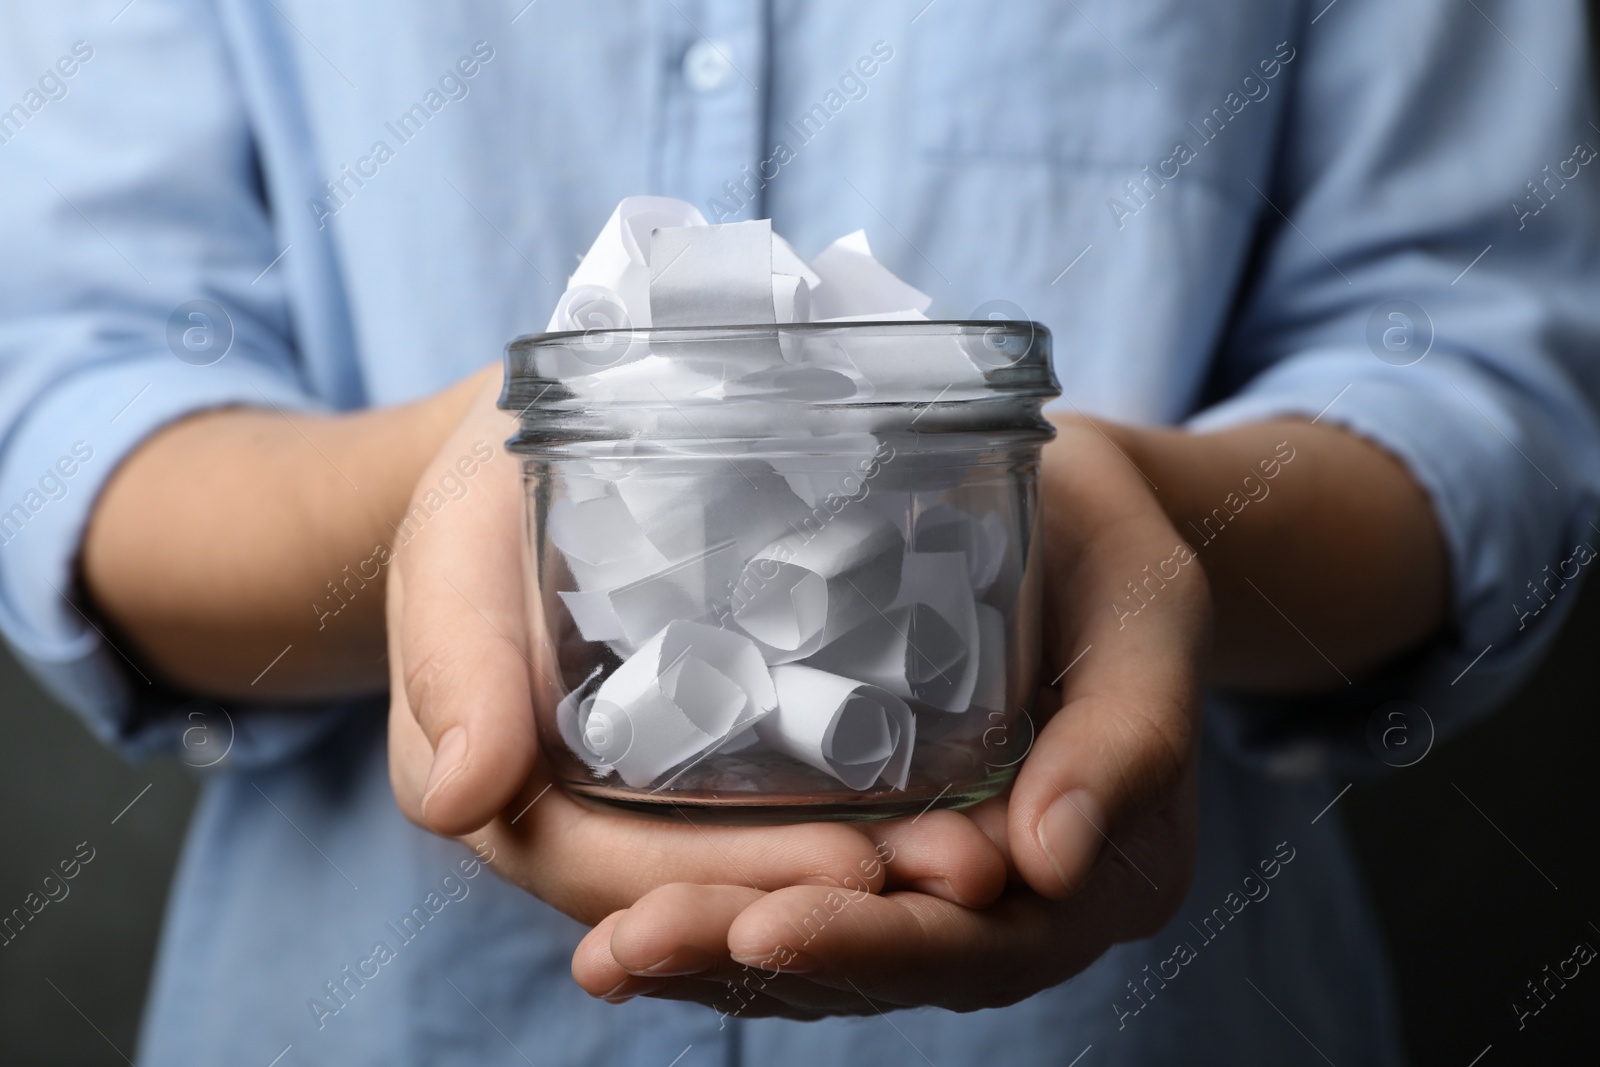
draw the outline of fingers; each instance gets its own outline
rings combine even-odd
[[[728,931],[729,951],[734,959],[765,962],[764,967],[844,995],[843,1004],[860,1009],[866,996],[886,1006],[936,1005],[963,1010],[1015,1002],[1079,970],[1109,943],[1093,923],[1065,924],[1066,905],[1056,905],[1030,893],[1010,894],[988,910],[972,910],[916,892],[850,899],[817,887],[794,887],[769,894],[742,911]],[[770,990],[793,1002],[817,1007],[839,1001],[819,993],[802,995],[781,985]]]
[[[595,997],[618,1003],[640,996],[701,1003],[727,1016],[813,1018],[826,1014],[859,1013],[867,1007],[854,995],[779,973],[779,963],[793,967],[793,957],[784,956],[747,963],[733,960],[728,954],[728,929],[739,914],[766,894],[743,886],[676,885],[659,887],[625,911],[606,917],[581,941],[573,956],[572,973],[579,986]]]
[[[546,790],[534,780],[524,789],[534,795],[511,806],[519,812],[494,820],[479,837],[497,851],[493,867],[504,876],[569,915],[591,924],[630,906],[657,887],[673,883],[740,886],[763,891],[800,883],[845,888],[857,893],[879,892],[885,879],[884,867],[869,838],[847,824],[819,823],[772,826],[702,826],[680,813],[660,819],[614,811],[574,799],[557,785]]]
[[[864,996],[885,1007],[934,1005],[961,1011],[1008,1005],[1067,979],[1100,957],[1109,946],[1130,936],[1149,936],[1150,894],[1137,872],[1113,865],[1071,900],[1056,902],[1024,889],[1006,893],[987,909],[970,909],[911,891],[855,897],[818,887],[792,887],[761,896],[735,918],[727,933],[730,957],[780,974],[764,991],[795,1005],[837,1013],[861,1010]],[[815,987],[844,994],[834,999]],[[1184,886],[1173,883],[1180,900]]]
[[[1007,876],[1006,855],[967,814],[946,810],[930,810],[912,819],[863,824],[862,831],[875,843],[886,872],[885,888],[914,890],[968,907],[981,908],[993,902],[1005,888]]]
[[[1199,563],[1172,527],[1142,477],[1090,427],[1070,441],[1072,467],[1046,461],[1045,504],[1047,539],[1055,551],[1045,559],[1055,661],[1069,667],[1061,677],[1063,707],[1043,728],[1019,772],[1010,800],[1010,841],[1013,860],[1030,887],[1059,900],[1080,890],[1102,851],[1135,814],[1173,794],[1193,759],[1201,664],[1209,623],[1209,596]]]
[[[421,800],[433,758],[433,748],[415,718],[405,697],[404,691],[397,619],[403,609],[403,581],[397,568],[390,568],[386,589],[388,664],[390,679],[391,706],[388,720],[387,753],[391,785],[399,808],[407,818],[418,825],[422,825]]]
[[[649,894],[628,910],[605,918],[580,944],[573,961],[573,975],[591,995],[620,1000],[638,995],[703,1003],[726,1015],[787,1016],[866,1014],[895,1008],[931,1005],[964,1011],[1012,1004],[1075,975],[1138,925],[1148,910],[1132,882],[1138,875],[1116,866],[1071,900],[1055,903],[1025,889],[1005,894],[988,909],[970,909],[921,893],[858,894],[823,886],[795,886],[764,894],[733,886],[668,886]]]
[[[458,835],[481,827],[506,805],[529,775],[536,753],[531,677],[537,675],[529,655],[522,599],[522,494],[517,463],[500,447],[510,425],[486,391],[422,478],[407,517],[399,529],[391,584],[402,587],[391,603],[392,701],[409,707],[434,752],[417,801],[416,817],[436,833]],[[470,482],[458,475],[463,463],[477,468]],[[460,496],[445,496],[444,490],[466,485]]]
[[[573,974],[579,985],[594,996],[610,996],[632,976],[655,979],[693,975],[726,974],[735,968],[728,958],[727,931],[739,913],[764,894],[758,890],[740,886],[676,884],[656,888],[628,909],[608,917],[585,937],[573,959]]]
[[[1010,792],[1009,788],[1002,795],[991,798],[962,812],[995,848],[1005,866],[1008,886],[1025,884],[1017,870],[1011,854],[1009,835],[1009,802]]]

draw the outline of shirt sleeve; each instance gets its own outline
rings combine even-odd
[[[1255,267],[1215,376],[1222,399],[1188,423],[1201,431],[1275,417],[1301,416],[1340,426],[1378,444],[1403,462],[1431,500],[1448,552],[1453,595],[1448,633],[1401,669],[1312,708],[1222,699],[1219,715],[1236,746],[1300,767],[1327,766],[1329,758],[1372,768],[1375,751],[1364,736],[1365,713],[1396,697],[1414,701],[1442,733],[1458,727],[1501,701],[1532,670],[1577,596],[1575,585],[1600,538],[1593,522],[1600,493],[1600,438],[1594,407],[1600,384],[1600,270],[1592,235],[1600,230],[1600,133],[1587,121],[1590,92],[1584,12],[1576,0],[1426,0],[1400,5],[1350,0],[1310,5],[1300,33],[1298,75],[1273,174],[1252,193],[1262,208]]]
[[[96,497],[119,463],[155,429],[198,410],[238,404],[305,410],[324,406],[310,393],[296,360],[277,242],[264,199],[251,134],[212,9],[198,2],[146,3],[109,24],[98,6],[92,20],[75,5],[6,5],[0,16],[0,43],[7,71],[36,75],[0,120],[0,201],[7,205],[0,235],[0,631],[20,661],[50,693],[82,716],[96,735],[135,754],[181,745],[191,720],[183,694],[162,690],[123,654],[77,588],[76,557]],[[328,716],[299,709],[262,707],[243,717],[229,757],[237,763],[277,758],[326,728]]]

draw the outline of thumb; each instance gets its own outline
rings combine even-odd
[[[414,716],[433,751],[413,816],[436,833],[457,836],[480,828],[509,803],[532,771],[537,749],[532,697],[542,670],[531,659],[523,601],[522,496],[519,466],[500,448],[507,429],[500,412],[475,407],[422,477],[406,520],[397,531],[396,567],[391,568],[391,698]]]
[[[1076,503],[1071,521],[1051,522],[1051,500],[1046,500],[1047,543],[1059,551],[1045,560],[1051,658],[1067,668],[1054,681],[1061,686],[1062,707],[1040,732],[1017,777],[1011,797],[1007,837],[1017,871],[1039,894],[1060,900],[1078,891],[1102,857],[1138,869],[1144,851],[1127,840],[1130,827],[1159,825],[1135,819],[1164,808],[1192,785],[1202,663],[1210,626],[1210,595],[1199,563],[1141,484]],[[1141,862],[1181,868],[1182,856],[1157,856]],[[1142,599],[1133,599],[1131,579],[1141,581]],[[1086,511],[1104,516],[1083,526]],[[1057,513],[1075,502],[1057,500]]]

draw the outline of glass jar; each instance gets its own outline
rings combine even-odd
[[[526,495],[526,568],[539,738],[556,780],[574,794],[636,809],[721,821],[766,822],[887,817],[973,804],[1004,789],[1033,740],[1040,654],[1039,454],[1053,432],[1040,407],[1059,392],[1051,365],[1049,331],[1036,323],[914,321],[687,327],[540,334],[512,341],[501,408],[520,413],[519,431],[506,444],[521,457]]]

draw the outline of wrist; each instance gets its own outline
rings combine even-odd
[[[349,471],[349,479],[362,491],[350,527],[363,531],[361,539],[369,547],[380,543],[387,547],[393,539],[395,526],[407,512],[413,492],[426,469],[471,407],[488,390],[497,389],[502,373],[498,363],[485,367],[445,389],[415,401],[391,407],[364,410],[338,417],[339,425],[333,428],[339,467]]]

